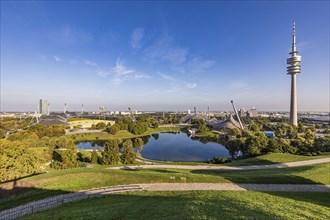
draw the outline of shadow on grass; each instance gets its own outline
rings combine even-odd
[[[132,194],[120,194],[110,195],[91,200],[86,200],[64,205],[55,209],[27,216],[25,219],[116,219],[209,219],[283,219],[283,213],[277,212],[273,210],[273,205],[278,210],[283,209],[283,205],[279,203],[279,199],[275,197],[263,197],[276,204],[271,205],[266,203],[262,204],[258,200],[261,195],[256,195],[239,193],[206,191],[202,192],[191,191],[189,192],[152,192]],[[285,216],[292,214],[298,216],[301,208],[305,208],[297,205],[289,210],[283,210]],[[293,205],[294,201],[289,203]]]
[[[308,171],[314,168],[313,166],[304,166],[302,167],[296,167],[275,169],[263,170],[241,170],[237,171],[221,170],[193,170],[190,172],[196,174],[211,175],[221,177],[226,179],[231,182],[236,183],[247,190],[252,190],[239,183],[260,184],[297,184],[324,185],[324,183],[314,181],[310,179],[295,175],[298,173],[303,173]],[[324,206],[329,205],[330,201],[330,193],[328,192],[308,193],[310,192],[278,192],[264,191],[262,192],[270,195],[274,195],[299,201],[308,202]],[[319,199],[316,194],[321,195],[325,193],[329,195],[327,198]],[[327,190],[326,186],[322,187],[323,190]],[[306,195],[306,197],[300,195],[302,194]]]
[[[152,172],[167,173],[181,173],[180,171],[176,171],[167,169],[147,169]],[[142,172],[146,171],[143,169],[139,169],[131,170],[133,169],[130,169],[126,170],[122,170],[125,171],[144,171]]]
[[[30,187],[26,186],[28,187],[17,187],[10,189],[5,189],[0,187],[0,211],[11,208],[28,203],[29,202],[50,197],[57,195],[70,193],[72,192],[60,190],[53,190],[41,189],[34,187]]]
[[[272,161],[263,159],[258,157],[251,157],[253,158],[248,158],[246,159],[233,161],[228,163],[224,163],[223,165],[230,166],[245,166],[264,165],[277,164],[277,163]]]
[[[330,193],[328,192],[311,192],[313,193],[307,192],[265,192],[270,195],[283,197],[285,198],[289,198],[297,201],[301,201],[311,203],[318,205],[323,206],[328,208],[330,205]],[[302,195],[303,193],[303,197]]]
[[[303,172],[307,171],[312,168],[307,166],[306,167],[284,168],[279,169],[259,170],[239,170],[235,171],[229,170],[192,170],[191,173],[198,174],[218,176],[226,179],[232,182],[237,183],[247,183],[270,184],[323,184],[318,182],[295,175],[298,172]]]

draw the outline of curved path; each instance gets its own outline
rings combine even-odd
[[[128,166],[110,167],[106,169],[142,169],[140,168],[147,169],[159,168],[172,169],[178,169],[199,170],[255,170],[270,169],[279,168],[298,167],[303,166],[330,162],[330,158],[320,158],[322,159],[318,159],[302,161],[283,163],[277,164],[263,165],[241,166],[219,166],[215,165],[211,166],[205,165],[169,165],[165,164],[147,165]]]

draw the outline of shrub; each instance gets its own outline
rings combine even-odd
[[[228,162],[228,159],[225,157],[214,157],[211,161],[212,164],[219,164]]]

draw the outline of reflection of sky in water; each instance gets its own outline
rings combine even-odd
[[[77,144],[76,143],[77,148],[82,149],[97,149],[95,150],[99,149],[103,149],[104,148],[96,144],[92,144],[92,142],[81,142]]]
[[[148,143],[144,146],[141,152],[142,156],[149,159],[161,160],[176,161],[205,161],[212,158],[217,156],[222,157],[230,157],[227,149],[221,145],[217,143],[211,143],[211,142],[204,144],[196,140],[193,140],[187,137],[187,135],[183,133],[177,134],[173,134],[163,133],[165,134],[160,134],[159,139],[150,138]]]
[[[172,161],[206,161],[215,157],[230,157],[227,149],[223,146],[217,143],[210,142],[205,144],[197,140],[193,140],[184,133],[175,134],[169,133],[160,133],[157,141],[152,135],[147,144],[145,144],[140,154],[145,158],[157,160]],[[98,149],[103,148],[95,144],[94,148],[91,142],[82,142],[77,144],[78,149]]]

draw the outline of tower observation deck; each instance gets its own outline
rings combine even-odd
[[[290,112],[290,123],[297,126],[297,120],[298,122],[297,113],[297,105],[296,84],[296,74],[297,74],[301,72],[301,68],[300,64],[301,60],[301,56],[297,55],[299,53],[296,48],[296,36],[295,23],[294,21],[293,26],[292,45],[292,49],[290,53],[288,54],[291,54],[291,57],[287,58],[287,64],[290,64],[287,68],[287,74],[291,75],[291,91]]]

